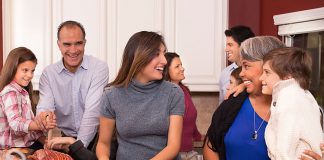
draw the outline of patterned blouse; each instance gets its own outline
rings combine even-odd
[[[13,81],[5,87],[0,93],[0,107],[1,105],[0,114],[0,149],[15,147],[28,147],[32,145],[38,138],[42,136],[42,131],[28,131],[28,127],[34,118],[34,113],[32,112],[32,108],[28,92],[18,84],[14,81]]]

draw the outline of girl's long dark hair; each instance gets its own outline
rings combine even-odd
[[[37,59],[33,52],[29,49],[24,47],[19,47],[10,51],[10,52],[1,71],[0,78],[0,91],[2,91],[6,85],[10,84],[14,77],[17,71],[18,65],[27,61],[31,61],[37,64]],[[33,111],[35,114],[35,103],[33,99],[33,89],[32,82],[30,82],[25,88],[29,94],[30,99]]]

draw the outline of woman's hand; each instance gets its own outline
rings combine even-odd
[[[321,156],[314,152],[309,150],[307,150],[303,152],[305,155],[301,155],[300,160],[321,160]],[[305,156],[306,155],[308,156]]]
[[[76,140],[74,138],[70,137],[56,137],[48,141],[47,142],[45,146],[45,148],[50,149],[62,150],[62,149],[66,151],[68,151],[69,146],[74,143],[75,143]]]
[[[324,145],[323,142],[320,146],[321,152],[322,150],[322,155],[320,155],[310,150],[306,150],[303,152],[305,155],[301,155],[300,160],[321,160],[322,156],[323,158],[324,149]],[[308,156],[305,156],[306,154]]]
[[[245,90],[245,86],[244,83],[242,83],[232,89],[227,91],[225,97],[224,95],[224,100],[227,100],[230,96],[231,95],[234,93],[233,97],[235,97],[241,93]]]

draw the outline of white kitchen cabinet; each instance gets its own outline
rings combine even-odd
[[[87,36],[86,53],[99,58],[107,62],[110,70],[110,82],[115,76],[120,66],[123,49],[131,35],[139,31],[146,30],[159,32],[164,36],[169,51],[176,52],[180,55],[184,65],[186,78],[184,82],[193,91],[218,91],[218,81],[220,72],[225,66],[225,54],[223,50],[225,43],[224,31],[227,27],[227,10],[228,0],[111,0],[7,0],[3,0],[4,48],[4,60],[11,49],[20,46],[25,46],[34,51],[37,56],[39,61],[33,82],[37,90],[39,78],[44,67],[59,60],[62,57],[56,43],[57,38],[56,35],[58,25],[63,21],[68,20],[75,20],[80,22],[85,26]]]

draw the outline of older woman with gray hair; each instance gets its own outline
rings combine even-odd
[[[285,46],[280,40],[272,36],[257,36],[259,37],[250,38],[244,41],[241,46],[242,70],[240,74],[243,80],[246,90],[238,95],[237,97],[231,97],[220,104],[220,105],[213,115],[211,124],[207,133],[203,150],[204,159],[211,160],[238,159],[261,160],[269,159],[265,142],[264,135],[265,128],[270,115],[271,96],[262,94],[262,85],[259,79],[263,72],[262,65],[263,67],[263,56],[273,49],[280,48]]]

